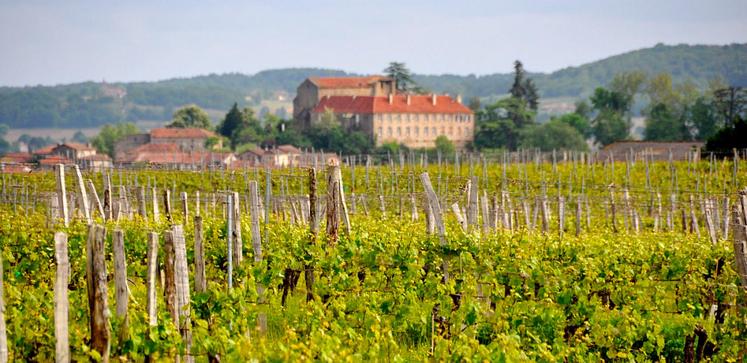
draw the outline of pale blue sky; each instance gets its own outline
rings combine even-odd
[[[231,72],[254,73],[264,69],[307,66],[333,68],[364,73],[377,73],[391,60],[405,61],[416,73],[484,74],[510,71],[513,59],[521,59],[530,71],[552,71],[658,43],[722,44],[747,42],[747,1],[646,0],[532,1],[438,1],[434,0],[396,1],[319,0],[310,1],[17,1],[0,0],[0,85],[56,84],[92,80],[122,81],[153,80],[202,74]]]

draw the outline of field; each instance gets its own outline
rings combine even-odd
[[[57,171],[3,176],[0,216],[4,314],[10,360],[97,359],[227,361],[444,361],[743,361],[747,352],[746,278],[739,276],[744,225],[743,196],[737,193],[747,185],[747,163],[728,160],[590,162],[575,155],[558,162],[542,162],[528,156],[513,164],[467,157],[455,165],[406,161],[370,167],[360,163],[305,169],[188,171],[113,170],[108,174],[84,172],[79,180],[73,168],[67,166],[62,180]]]

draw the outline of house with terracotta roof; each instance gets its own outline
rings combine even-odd
[[[370,77],[308,78],[297,88],[297,95],[294,101],[294,119],[305,127],[321,122],[325,113],[331,112],[344,129],[364,132],[379,146],[385,143],[394,142],[412,148],[434,147],[436,137],[444,135],[459,148],[464,147],[473,140],[474,128],[474,114],[469,108],[462,104],[460,95],[453,99],[449,95],[397,93],[395,80],[381,76]]]
[[[285,167],[299,165],[299,160],[302,154],[301,150],[292,145],[287,145],[287,144],[264,150],[259,147],[245,151],[238,155],[238,159],[244,161],[243,165],[254,166]]]
[[[299,85],[297,89],[296,96],[293,101],[293,116],[295,121],[300,125],[307,127],[311,126],[311,112],[323,98],[333,96],[384,96],[396,91],[396,82],[392,78],[376,75],[377,76],[355,77],[312,77],[308,78]]]
[[[436,138],[444,135],[458,147],[463,147],[473,140],[474,126],[474,114],[469,108],[462,104],[460,96],[455,99],[445,95],[435,95],[390,94],[386,96],[332,96],[323,98],[312,111],[312,122],[319,122],[326,112],[332,112],[344,128],[363,131],[375,140],[377,146],[390,142],[394,142],[412,148],[434,147]]]
[[[200,153],[209,151],[209,149],[218,149],[222,148],[222,143],[220,138],[213,132],[208,130],[197,128],[156,128],[147,133],[131,135],[117,142],[114,149],[115,162],[124,163],[136,162],[137,155],[141,153],[141,158],[148,158],[147,154],[166,153],[175,153],[179,152],[188,153]],[[208,140],[215,138],[217,142],[212,147],[208,147]]]
[[[52,148],[51,153],[52,154],[63,156],[68,159],[75,161],[81,158],[89,156],[96,155],[96,149],[89,145],[82,144],[69,142],[60,144]]]
[[[108,169],[112,167],[112,159],[108,155],[104,154],[97,154],[85,156],[78,158],[78,163],[81,168],[84,169],[96,171],[102,171]]]

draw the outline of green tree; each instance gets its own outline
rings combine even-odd
[[[573,112],[575,113],[569,113],[553,119],[558,121],[566,124],[574,128],[581,134],[584,139],[589,139],[592,135],[592,128],[588,118],[581,114]]]
[[[79,130],[75,132],[75,133],[72,137],[72,141],[78,143],[84,144],[88,142],[89,141],[88,138],[82,131]]]
[[[587,151],[588,147],[582,134],[569,124],[558,119],[555,119],[541,125],[533,125],[522,130],[520,144],[522,148],[538,148],[543,151],[562,150],[568,150]]]
[[[679,117],[673,113],[667,105],[663,103],[657,103],[651,110],[646,120],[646,126],[644,136],[646,140],[657,141],[680,141],[689,139],[689,133],[685,125]]]
[[[9,129],[9,127],[5,124],[0,124],[0,154],[3,154],[9,152],[11,148],[11,145],[5,138]]]
[[[456,149],[452,141],[449,140],[447,136],[443,135],[439,135],[435,140],[435,149],[443,155],[446,156],[454,154]]]
[[[491,105],[487,106],[476,115],[477,125],[475,134],[474,145],[478,148],[504,148],[515,151],[518,147],[519,135],[520,130],[534,123],[534,112],[527,107],[527,103],[523,99],[512,97],[502,99]]]
[[[602,145],[607,145],[611,143],[629,138],[629,122],[620,113],[609,110],[603,110],[592,120],[592,131],[596,141]]]
[[[107,154],[114,157],[114,147],[117,141],[118,141],[129,135],[136,134],[140,132],[136,125],[132,123],[120,123],[118,124],[108,124],[103,127],[96,136],[91,139],[92,144],[99,152]]]
[[[193,104],[181,108],[173,114],[172,121],[167,127],[176,128],[195,128],[210,129],[212,128],[212,124],[207,113],[198,106]]]
[[[412,75],[410,71],[403,62],[390,62],[388,67],[384,69],[384,73],[391,78],[396,81],[396,86],[398,91],[406,92],[411,90],[417,87],[413,79]]]
[[[712,102],[701,95],[689,109],[689,117],[695,132],[694,139],[701,140],[707,140],[716,134],[716,133],[722,125],[718,119],[717,113]]]
[[[235,131],[241,127],[243,122],[242,113],[238,108],[237,103],[234,103],[232,107],[218,126],[217,129],[218,133],[226,137],[231,138]]]

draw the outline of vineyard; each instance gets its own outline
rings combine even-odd
[[[80,171],[76,166],[59,165],[52,171],[24,174],[3,174],[0,201],[0,318],[0,360],[5,361],[70,361],[101,360],[229,362],[238,361],[445,361],[742,361],[747,359],[747,308],[746,209],[747,163],[740,157],[725,159],[691,157],[688,161],[655,162],[645,155],[617,162],[583,153],[543,160],[528,155],[491,161],[475,155],[450,163],[401,158],[375,165],[362,158],[347,158],[339,165],[318,165],[314,168],[183,171],[111,169],[105,172]]]

